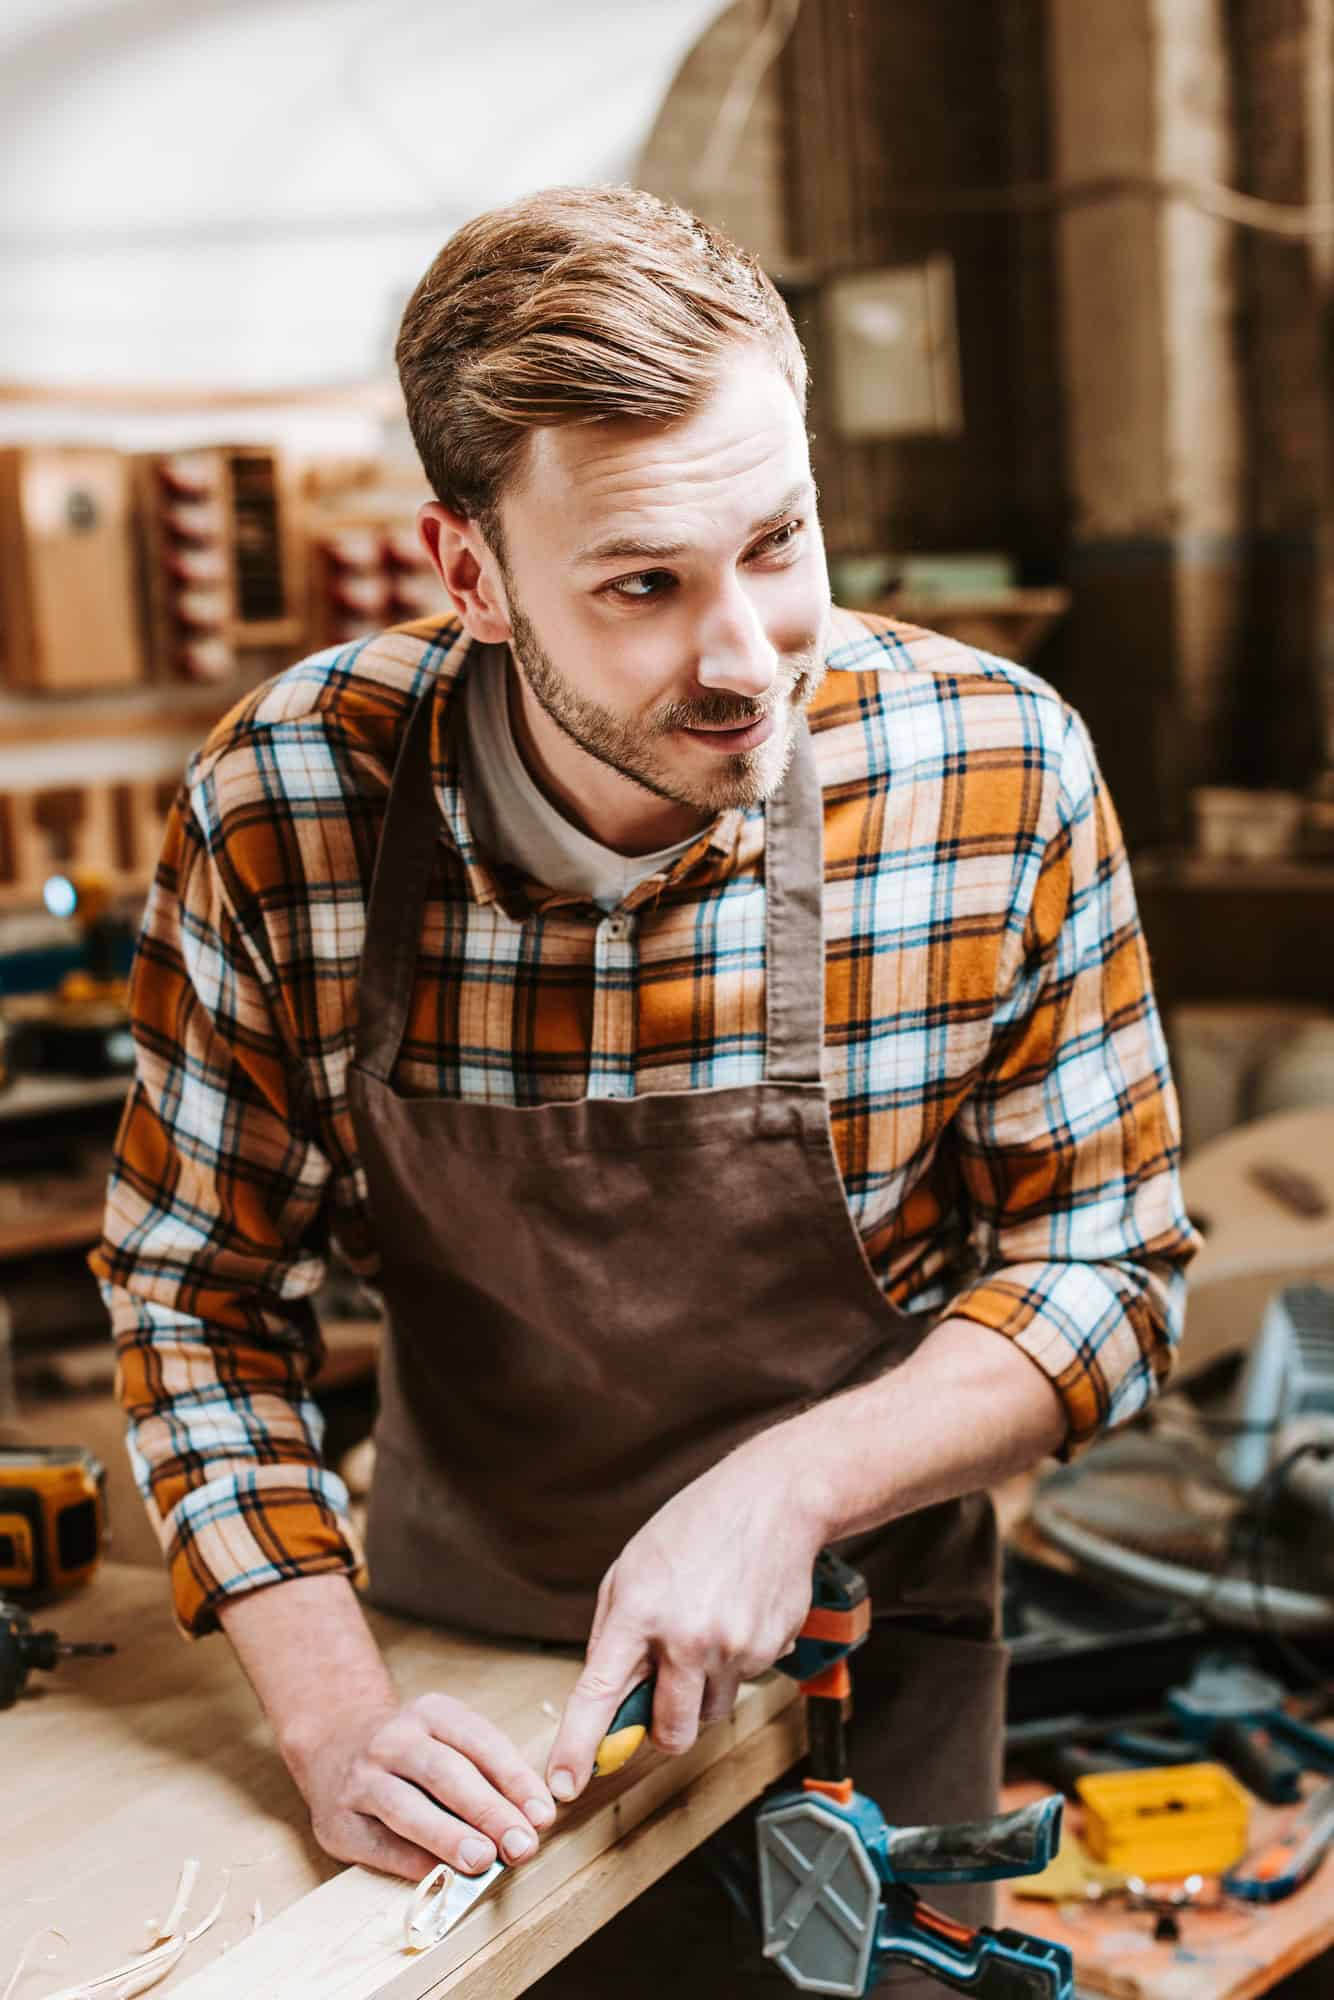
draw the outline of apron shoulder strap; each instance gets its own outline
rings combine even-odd
[[[766,904],[766,1079],[775,1082],[820,1083],[824,1041],[823,794],[805,713],[796,717],[794,750],[785,779],[766,807],[765,866]]]
[[[389,1081],[405,1030],[419,948],[421,912],[441,823],[431,784],[430,735],[438,684],[433,677],[418,697],[403,736],[393,774],[367,906],[363,950],[359,974],[354,1056],[356,1065],[382,1081]]]

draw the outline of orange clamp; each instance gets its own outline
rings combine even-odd
[[[820,1607],[812,1608],[800,1631],[800,1637],[820,1641],[832,1641],[852,1646],[869,1632],[871,1620],[871,1603],[869,1595],[848,1610]]]
[[[808,1777],[803,1780],[803,1789],[826,1796],[845,1806],[851,1803],[854,1791],[853,1782],[850,1776],[836,1781]]]
[[[851,1675],[846,1658],[837,1661],[810,1679],[800,1684],[802,1693],[808,1697],[835,1699],[846,1699],[851,1693]]]

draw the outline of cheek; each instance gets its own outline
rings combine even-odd
[[[765,630],[771,644],[784,656],[810,653],[820,642],[829,607],[829,589],[823,559],[818,563],[803,564],[775,581],[775,587],[764,609]]]
[[[675,697],[680,678],[683,640],[679,627],[669,618],[618,619],[589,616],[576,619],[564,658],[573,663],[567,677],[591,700],[626,715],[652,706],[665,696]]]

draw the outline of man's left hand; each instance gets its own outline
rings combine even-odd
[[[700,1728],[732,1713],[741,1681],[760,1674],[791,1649],[810,1609],[813,1564],[827,1536],[816,1484],[793,1471],[792,1445],[781,1427],[745,1444],[666,1503],[628,1543],[601,1583],[583,1672],[568,1698],[548,1763],[548,1784],[557,1799],[575,1798],[589,1780],[596,1751],[626,1693],[653,1672],[657,1674],[651,1739],[664,1751],[678,1755],[694,1744]]]

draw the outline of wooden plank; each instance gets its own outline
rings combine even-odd
[[[298,1939],[303,1966],[359,1911],[378,1926],[375,1951],[339,1951],[337,1970],[380,1982],[344,1987],[328,1963],[316,1984],[290,1988],[333,2000],[384,1990],[384,1975],[422,1969],[426,1960],[401,1958],[394,1941],[411,1888],[324,1856],[310,1834],[306,1808],[273,1748],[270,1732],[225,1640],[185,1645],[174,1629],[160,1572],[108,1563],[88,1590],[46,1617],[66,1639],[111,1639],[120,1649],[111,1660],[71,1661],[34,1680],[4,1724],[7,1767],[32,1776],[11,1787],[6,1897],[0,1912],[0,1992],[28,1936],[49,1923],[67,1936],[43,1989],[94,1977],[143,1948],[145,1922],[167,1910],[182,1861],[193,1856],[201,1866],[191,1914],[197,1919],[227,1890],[222,1915],[159,1989],[164,1995],[252,1992],[289,2000],[289,1988],[265,1972]],[[773,1675],[745,1690],[736,1714],[679,1760],[645,1752],[569,1810],[536,1858],[472,1913],[428,1973],[433,1985],[460,1968],[459,1948],[528,1965],[527,1951],[549,1951],[549,1964],[639,1891],[661,1855],[663,1869],[710,1829],[715,1806],[725,1818],[799,1753],[799,1737],[765,1731],[800,1700],[794,1684]],[[542,1704],[560,1707],[579,1670],[575,1653],[465,1638],[373,1612],[370,1621],[405,1697],[441,1687],[484,1712],[532,1756],[543,1757],[556,1724]],[[638,1826],[645,1829],[633,1864],[575,1889],[576,1879]],[[697,1809],[692,1791],[675,1815],[666,1808],[715,1766],[720,1774]],[[501,1940],[521,1920],[528,1945],[499,1951]],[[492,1997],[511,1990],[488,1971],[477,1988]],[[265,1921],[252,1937],[250,1911],[258,1900]],[[741,1750],[763,1734],[766,1742],[743,1760]],[[800,1730],[799,1705],[785,1729]]]

